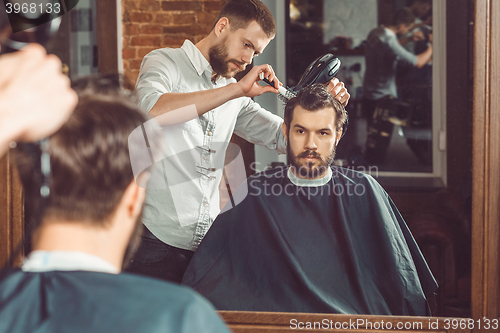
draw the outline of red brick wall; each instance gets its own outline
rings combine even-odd
[[[165,47],[180,47],[186,38],[196,43],[210,32],[219,11],[222,7],[226,0],[202,0],[198,1],[188,0],[122,0],[123,44],[123,58],[124,74],[135,84],[143,57],[152,50]]]

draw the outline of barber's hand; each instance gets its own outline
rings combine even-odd
[[[56,131],[69,117],[76,105],[78,100],[77,94],[71,89],[69,78],[63,74],[61,61],[55,55],[47,55],[45,50],[41,45],[33,44],[27,46],[20,51],[10,54],[0,56],[0,126],[2,131],[6,130],[9,134],[8,140],[23,141],[34,141],[45,137]]]
[[[418,31],[415,31],[411,37],[411,38],[413,41],[417,41],[424,40],[425,38],[425,37],[422,31],[420,30],[416,30]]]
[[[282,85],[280,81],[276,77],[272,68],[268,65],[261,65],[259,66],[255,66],[237,83],[240,87],[244,96],[249,97],[253,97],[258,96],[266,92],[273,92],[277,94],[278,90],[269,85],[265,84],[264,86],[259,85],[260,77],[259,77],[261,73],[264,73],[264,77],[273,82],[276,87],[278,87]]]
[[[350,95],[345,87],[343,82],[340,82],[337,78],[333,78],[328,84],[327,86],[327,90],[329,90],[331,94],[345,106],[347,106],[348,102],[350,98]]]

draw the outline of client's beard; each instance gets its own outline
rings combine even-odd
[[[122,265],[122,270],[126,269],[130,263],[139,247],[141,242],[141,238],[143,231],[142,214],[143,216],[143,207],[140,213],[136,219],[134,228],[124,254]]]
[[[333,148],[330,154],[326,157],[323,156],[312,150],[307,150],[297,155],[293,154],[290,144],[289,140],[287,140],[287,160],[288,164],[294,167],[295,171],[300,177],[312,179],[312,178],[316,178],[323,174],[330,166],[333,163],[336,151],[336,144]],[[319,159],[319,164],[316,166],[309,162],[302,164],[300,163],[299,158],[305,158],[307,157],[313,157]]]

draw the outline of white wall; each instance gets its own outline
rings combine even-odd
[[[352,39],[351,49],[357,47],[368,35],[370,31],[378,26],[378,19],[377,0],[324,0],[324,44],[328,44],[330,40],[338,36],[344,36]]]

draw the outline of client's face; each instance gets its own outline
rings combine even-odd
[[[305,109],[298,105],[294,108],[293,117],[288,133],[287,157],[293,173],[300,178],[311,179],[320,178],[325,175],[334,158],[338,133],[335,129],[335,112],[333,108],[327,108],[312,112]]]

